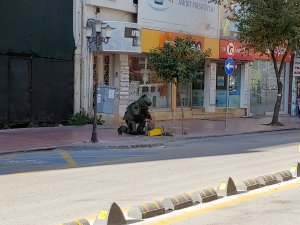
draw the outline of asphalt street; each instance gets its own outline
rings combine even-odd
[[[122,150],[106,149],[57,149],[53,151],[46,151],[0,155],[1,165],[0,188],[1,196],[0,200],[1,208],[0,212],[1,224],[6,225],[30,225],[34,224],[49,225],[54,225],[84,217],[93,218],[101,208],[112,202],[117,202],[124,211],[138,203],[158,200],[175,195],[199,190],[210,187],[214,187],[230,176],[236,181],[290,169],[300,158],[299,148],[300,138],[300,131],[295,130],[291,131],[269,132],[254,134],[192,139],[170,143],[163,147],[148,149],[126,149]],[[286,201],[286,208],[293,208],[299,198],[299,188],[294,191],[286,190],[275,197],[278,201]],[[239,212],[230,212],[233,214],[222,214],[229,224],[243,224],[234,222]],[[273,204],[272,201],[261,202],[259,201],[252,202],[254,208],[271,207],[264,204]],[[196,217],[176,224],[198,224]],[[235,211],[241,209],[239,205],[225,209]],[[205,217],[216,216],[212,214],[206,214]],[[293,202],[286,198],[291,198],[295,195]],[[208,217],[209,224],[221,224],[211,222]],[[17,166],[19,170],[14,170]]]

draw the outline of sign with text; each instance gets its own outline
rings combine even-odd
[[[141,51],[141,39],[140,34],[141,30],[139,25],[135,23],[124,22],[104,21],[106,27],[106,25],[108,25],[114,28],[112,32],[112,36],[107,44],[102,44],[102,46],[101,51],[112,52],[125,52],[140,53]]]
[[[161,47],[167,42],[172,42],[174,41],[176,37],[183,38],[183,39],[189,37],[193,39],[194,43],[194,47],[200,51],[204,50],[203,49],[204,43],[204,39],[206,38],[197,35],[193,35],[183,34],[171,32],[160,32],[159,42],[159,46]]]
[[[143,28],[147,28],[165,31],[170,31],[183,33],[196,34],[202,36],[219,38],[219,21],[215,18],[219,18],[219,6],[206,0],[195,0],[191,1],[181,0],[145,0],[139,1],[138,14],[138,22]]]
[[[250,51],[245,48],[240,42],[231,40],[220,40],[220,58],[226,58],[231,57],[232,59],[243,60],[248,60],[253,61],[254,59],[254,55],[253,51]]]
[[[293,76],[300,76],[300,58],[296,58],[294,59],[293,72]]]

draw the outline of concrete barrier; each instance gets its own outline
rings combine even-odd
[[[181,194],[183,195],[176,195],[176,196],[163,199],[162,203],[166,210],[175,210],[185,208],[193,205],[193,202],[190,196],[191,195],[185,194]]]
[[[218,199],[218,196],[216,190],[214,188],[210,188],[208,189],[204,189],[200,191],[194,192],[191,194],[191,198],[193,202],[198,203],[203,203],[212,201]]]
[[[149,203],[139,204],[134,206],[129,209],[128,214],[129,217],[137,219],[142,219],[149,218],[155,216],[161,215],[165,213],[165,209],[163,205],[160,201],[154,201]]]
[[[93,225],[119,225],[126,224],[126,221],[123,213],[119,206],[114,202],[111,204],[107,206],[109,207],[103,207],[107,209],[104,209],[100,210],[95,220]]]
[[[259,176],[257,179],[260,184],[260,185],[265,186],[272,185],[278,183],[278,182],[275,176],[273,175],[275,174],[268,174],[270,175]]]
[[[258,178],[254,178],[250,179],[244,180],[238,182],[236,186],[237,186],[237,190],[240,191],[246,192],[252,190],[260,188],[261,186],[258,180],[256,179]]]
[[[227,181],[222,182],[218,185],[217,190],[216,190],[219,197],[223,197],[237,194],[237,189],[235,184],[231,177],[229,177]]]
[[[291,167],[290,172],[291,172],[293,177],[296,178],[296,177],[300,177],[300,165],[299,161],[296,165]]]
[[[59,225],[90,225],[90,223],[85,219],[79,219],[81,220],[71,221],[73,222],[63,223]]]
[[[278,182],[288,181],[289,180],[293,179],[293,177],[292,173],[288,170],[284,171],[282,171],[274,174],[275,177]]]

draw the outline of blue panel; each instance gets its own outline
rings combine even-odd
[[[116,99],[116,87],[110,86],[104,86],[102,85],[98,87],[97,106],[97,112],[101,113],[112,114],[113,114],[114,110],[115,103]]]
[[[234,71],[234,62],[232,58],[227,58],[225,62],[225,64],[224,68],[227,75],[232,75],[232,74]]]

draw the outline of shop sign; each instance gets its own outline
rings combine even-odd
[[[183,39],[189,37],[194,41],[193,46],[191,46],[195,48],[200,51],[204,50],[203,49],[204,43],[205,38],[197,35],[191,35],[178,33],[170,32],[161,32],[160,34],[159,47],[161,47],[167,42],[172,42],[174,41],[176,37],[183,38]]]
[[[300,76],[300,58],[296,58],[294,59],[293,72],[293,76]]]
[[[141,30],[139,25],[135,23],[124,22],[114,21],[103,21],[103,23],[104,23],[114,28],[115,28],[112,32],[112,36],[107,44],[102,44],[102,51],[111,52],[124,52],[141,53],[141,43],[140,34]]]
[[[254,58],[257,60],[272,60],[271,56],[271,52],[269,51],[265,52],[267,53],[255,53]],[[275,50],[275,55],[276,61],[280,62],[281,61],[283,56],[285,52],[285,48],[279,48]],[[287,55],[285,61],[286,62],[290,62],[291,60],[291,55]]]
[[[144,28],[156,29],[156,30],[177,32],[184,33],[197,34],[201,36],[219,38],[219,21],[215,18],[219,18],[219,6],[216,4],[206,0],[195,0],[191,1],[183,0],[143,0],[139,1],[138,14],[138,23]]]
[[[192,35],[173,32],[166,32],[147,29],[142,29],[141,32],[141,38],[142,52],[148,53],[152,49],[159,48],[157,47],[162,47],[166,42],[170,42],[174,41],[175,37],[183,38],[190,37],[194,40],[194,47],[200,51],[204,51],[210,49],[211,51],[211,55],[207,58],[219,58],[219,39],[215,38],[210,38],[204,37],[197,35]]]
[[[222,58],[226,58],[231,57],[232,59],[241,60],[245,60],[250,61],[254,60],[254,56],[253,51],[250,51],[245,48],[240,42],[231,40],[230,41],[226,40],[220,40],[220,48],[219,57]]]

